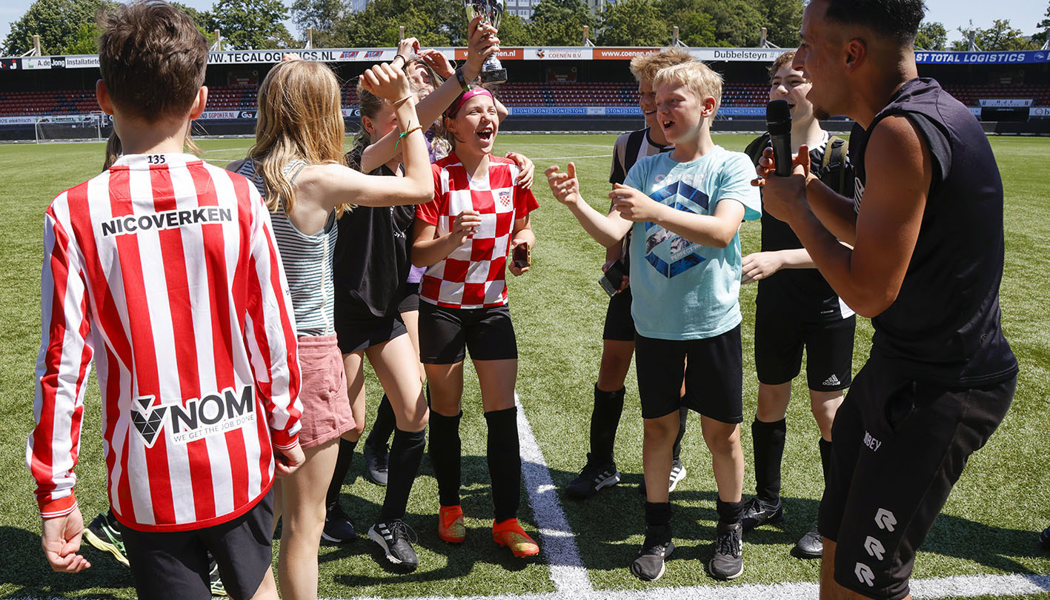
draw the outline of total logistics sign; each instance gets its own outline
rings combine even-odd
[[[922,64],[1018,64],[1050,62],[1050,52],[1039,50],[1041,51],[984,52],[933,52],[919,51],[915,53],[916,62]]]

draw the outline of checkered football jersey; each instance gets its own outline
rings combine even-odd
[[[505,277],[505,267],[515,220],[524,218],[539,206],[531,190],[515,186],[512,182],[521,170],[513,161],[490,155],[487,181],[473,181],[456,155],[452,154],[432,165],[435,183],[435,198],[417,208],[417,218],[437,227],[437,237],[448,234],[456,216],[466,210],[474,209],[480,213],[482,222],[476,233],[447,257],[427,269],[421,282],[420,299],[443,307],[471,309],[506,305],[507,299]]]
[[[27,463],[37,483],[36,495],[43,518],[60,517],[77,507],[73,492],[90,362],[94,358],[102,399],[102,438],[108,477],[108,495],[115,515],[124,524],[143,531],[178,531],[220,524],[247,512],[272,486],[275,465],[272,447],[289,448],[297,442],[301,404],[297,398],[300,384],[294,319],[268,211],[249,180],[184,154],[123,156],[110,170],[57,196],[46,212],[41,286],[42,342],[36,369],[34,412],[37,423],[27,442]]]

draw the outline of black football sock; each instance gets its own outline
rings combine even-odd
[[[459,428],[462,412],[452,418],[431,411],[429,423],[429,441],[428,454],[439,486],[439,501],[441,506],[458,506],[460,502],[461,466],[461,442],[459,434]]]
[[[756,492],[759,499],[768,505],[775,504],[780,501],[781,482],[781,464],[785,446],[786,426],[786,419],[768,423],[755,419],[751,426],[753,442],[756,485]]]
[[[820,438],[818,445],[820,453],[822,468],[825,484],[826,485],[830,476],[832,468],[832,442]]]
[[[326,507],[332,507],[338,503],[341,489],[351,465],[357,442],[340,439],[337,461],[334,469],[333,476],[326,494]]]
[[[645,545],[656,544],[665,544],[671,541],[672,535],[670,524],[671,516],[671,506],[669,502],[661,503],[657,503],[645,502],[645,520],[646,528]]]
[[[375,421],[370,432],[366,439],[365,443],[375,448],[384,447],[388,442],[396,427],[396,419],[388,396],[384,394],[377,410]]]
[[[508,519],[516,517],[519,508],[521,489],[521,460],[516,416],[517,406],[506,409],[484,413],[488,426],[487,443],[487,458],[492,485],[495,522],[499,523]]]
[[[680,460],[681,448],[682,441],[686,432],[689,409],[685,406],[684,405],[684,400],[682,405],[679,410],[680,421],[679,430],[673,446],[673,460],[678,461]]]
[[[385,523],[404,518],[411,489],[418,472],[425,444],[425,429],[417,432],[406,432],[399,429],[395,429],[389,455],[388,482],[379,521]]]
[[[716,501],[716,509],[719,516],[719,524],[730,524],[739,523],[742,519],[744,508],[744,504],[742,501],[738,502],[724,502],[720,499]]]
[[[614,442],[624,404],[625,388],[609,392],[600,390],[595,384],[594,393],[594,402],[590,425],[590,453],[587,461],[601,464],[614,463]]]

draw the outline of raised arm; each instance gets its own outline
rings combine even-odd
[[[801,167],[805,176],[807,200],[813,213],[832,234],[844,243],[852,245],[855,241],[857,213],[853,200],[837,193],[810,172],[810,158],[808,146],[802,145],[795,160],[796,164]],[[761,178],[772,171],[775,165],[771,149],[767,148],[764,152],[757,170]]]
[[[915,247],[933,175],[933,165],[928,146],[906,117],[888,117],[876,125],[869,140],[866,155],[867,184],[860,210],[856,218],[856,235],[852,249],[842,245],[810,208],[806,200],[810,185],[804,184],[804,175],[798,167],[794,176],[784,178],[770,177],[761,182],[765,187],[766,206],[770,213],[789,223],[809,252],[821,273],[836,292],[853,310],[865,317],[877,316],[892,304],[899,292]]]
[[[320,200],[328,211],[344,203],[371,206],[386,206],[422,203],[430,199],[433,192],[433,183],[423,130],[415,110],[415,95],[410,91],[407,78],[402,71],[387,64],[372,66],[360,76],[364,88],[394,105],[401,133],[394,132],[401,150],[405,169],[405,177],[399,178],[366,175],[341,164],[312,165],[304,169],[296,182],[296,192]]]
[[[487,57],[495,52],[498,46],[498,40],[495,36],[496,30],[486,23],[482,23],[480,16],[472,20],[469,26],[468,57],[459,70],[467,83],[478,77],[482,64]],[[436,72],[446,78],[444,83],[420,101],[417,107],[418,123],[422,123],[425,131],[456,98],[463,90],[454,71],[443,72],[438,61],[431,59],[427,63],[437,67]],[[396,153],[395,147],[398,134],[395,130],[369,146],[363,153],[361,163],[361,171],[367,173],[392,159]],[[404,51],[399,45],[399,55]]]
[[[558,165],[549,166],[545,171],[549,186],[554,196],[558,201],[567,206],[589,235],[602,245],[608,247],[619,244],[632,226],[631,222],[625,219],[615,209],[606,215],[600,213],[583,200],[580,191],[574,163],[569,162],[565,173],[561,173]]]
[[[714,215],[700,215],[682,211],[655,201],[637,189],[615,183],[614,190],[608,194],[614,203],[614,207],[624,219],[635,222],[652,222],[692,242],[711,247],[725,248],[732,242],[745,216],[745,208],[743,203],[732,199],[722,199],[716,207]]]

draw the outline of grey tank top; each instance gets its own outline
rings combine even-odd
[[[322,231],[311,235],[304,234],[296,228],[286,213],[283,203],[270,215],[283,267],[289,286],[298,336],[317,336],[334,334],[334,308],[333,260],[338,232],[334,210],[330,215]],[[261,173],[257,171],[254,161],[248,159],[236,171],[249,179],[265,198],[265,187]],[[307,165],[304,161],[298,160],[286,164],[284,171],[290,182],[294,181]]]

